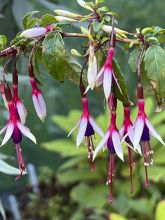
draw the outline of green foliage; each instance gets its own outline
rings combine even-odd
[[[165,57],[165,53],[164,49],[163,49],[158,45],[153,45],[149,47],[146,52],[144,62],[145,60],[145,66],[147,73],[148,78],[157,82],[159,82],[164,77],[165,69],[165,62],[164,64]]]
[[[33,12],[28,12],[23,18],[23,25],[24,29],[28,29],[32,27],[35,23],[37,21],[38,23],[39,20],[35,18],[33,18],[33,14],[34,15],[37,13],[39,13],[39,11],[31,11]]]
[[[0,35],[0,50],[1,50],[5,48],[7,43],[7,39],[5,35]]]
[[[135,48],[130,54],[130,56],[128,62],[132,72],[136,72],[138,63],[138,59],[140,54],[140,49],[139,48]]]
[[[65,52],[64,43],[61,36],[58,32],[52,32],[47,35],[42,44],[43,48],[43,51],[42,58],[44,66],[45,66],[49,73],[51,75],[56,79],[60,81],[64,81],[65,68]]]
[[[128,98],[128,94],[125,81],[124,79],[124,75],[123,74],[120,67],[115,59],[113,61],[113,67],[115,74],[117,82],[118,85],[115,85],[115,89],[116,95],[119,100],[123,102],[123,104],[128,104],[129,102]]]
[[[165,212],[165,201],[163,200],[159,202],[156,209],[155,220],[164,220]]]
[[[50,24],[58,22],[57,21],[53,15],[49,14],[45,14],[41,17],[40,21],[40,25],[43,26],[48,26]]]
[[[165,52],[163,48],[162,48],[158,45],[152,45],[147,49],[144,60],[147,77],[148,79],[153,81],[152,83],[155,90],[156,90],[160,97],[164,97],[165,93],[164,85],[165,81],[165,62],[164,64],[165,56]]]

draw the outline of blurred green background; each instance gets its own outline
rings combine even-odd
[[[96,159],[96,173],[91,173],[88,162],[86,148],[82,145],[78,150],[75,146],[75,138],[76,133],[68,140],[67,134],[79,118],[81,111],[81,107],[79,89],[74,85],[67,81],[62,84],[53,80],[45,73],[44,85],[42,89],[48,108],[47,118],[44,124],[40,122],[35,113],[33,108],[29,86],[26,81],[22,81],[20,87],[20,96],[23,100],[28,110],[27,126],[31,128],[38,141],[38,145],[34,146],[30,141],[24,139],[22,146],[24,157],[26,164],[32,163],[35,167],[38,175],[40,191],[40,195],[34,194],[30,185],[28,175],[24,176],[21,180],[16,182],[13,176],[9,176],[1,173],[0,188],[1,198],[7,214],[7,219],[13,219],[10,207],[7,202],[8,196],[11,193],[15,195],[18,201],[19,209],[23,220],[102,220],[106,219],[117,220],[153,220],[165,220],[165,202],[164,198],[165,188],[165,176],[164,161],[165,149],[156,141],[152,139],[152,146],[154,150],[154,166],[149,168],[150,184],[149,188],[145,188],[143,162],[137,154],[134,155],[135,162],[134,177],[134,193],[130,195],[129,188],[129,170],[127,154],[127,150],[125,148],[125,162],[124,164],[118,160],[116,166],[114,192],[114,202],[110,206],[108,200],[109,188],[105,185],[108,171],[108,152],[99,155],[98,159]],[[18,31],[22,30],[22,18],[26,12],[37,10],[42,14],[49,12],[54,14],[53,10],[58,8],[70,10],[76,12],[84,13],[78,5],[75,0],[68,1],[64,0],[0,0],[0,34],[5,34],[8,39],[8,43],[13,39]],[[137,1],[127,0],[107,0],[106,5],[113,11],[119,14],[118,27],[134,32],[136,27],[142,27],[155,25],[164,27],[165,13],[164,14],[165,2],[160,0],[141,0]],[[102,94],[90,94],[90,111],[97,119],[97,121],[105,133],[108,126],[108,111],[103,108]],[[124,73],[130,94],[133,101],[135,96],[136,79],[135,75],[131,72],[128,66],[128,57],[129,53],[124,51],[119,44],[116,57],[120,64]],[[165,112],[155,113],[155,106],[152,99],[147,98],[146,108],[153,124],[165,139],[164,131],[165,127],[164,122]],[[11,156],[6,160],[12,165],[17,166],[17,164],[14,146],[10,143],[1,149],[1,154],[5,154]],[[22,57],[19,62],[19,74],[27,75],[26,60]],[[8,116],[1,100],[1,115],[0,122],[1,128],[5,123]],[[118,115],[118,125],[121,126],[122,120],[122,108],[119,102]],[[78,40],[67,44],[68,48],[75,48]],[[137,109],[133,107],[132,120],[136,117]],[[97,141],[100,140],[98,136]]]

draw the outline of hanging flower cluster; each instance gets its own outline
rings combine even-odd
[[[92,141],[90,142],[87,137],[88,154],[91,162],[92,167],[92,171],[94,171],[94,160],[101,148],[102,149],[107,148],[109,153],[109,169],[108,174],[107,185],[110,185],[110,195],[109,200],[111,204],[113,200],[112,190],[115,173],[115,164],[116,156],[124,162],[124,159],[122,147],[122,142],[124,141],[128,148],[128,152],[130,175],[130,192],[133,193],[133,167],[134,169],[133,152],[138,153],[144,157],[144,163],[146,179],[146,186],[149,186],[148,171],[148,166],[153,164],[153,158],[152,156],[153,152],[150,145],[150,133],[161,142],[164,146],[165,144],[160,136],[153,127],[149,121],[144,108],[143,87],[141,83],[140,70],[142,58],[144,52],[143,48],[139,56],[138,69],[138,87],[137,91],[138,101],[138,115],[136,120],[133,125],[130,116],[130,105],[128,101],[124,108],[124,121],[122,127],[119,132],[116,123],[116,118],[117,100],[115,90],[115,85],[122,94],[122,92],[113,68],[113,63],[116,41],[116,36],[114,28],[114,21],[112,18],[112,28],[110,42],[110,46],[103,66],[98,74],[96,73],[97,69],[97,62],[96,57],[94,51],[95,51],[94,44],[89,43],[89,48],[88,71],[87,73],[88,85],[85,92],[82,88],[84,87],[82,80],[82,76],[80,76],[80,90],[82,97],[91,88],[92,91],[96,87],[102,86],[104,91],[105,99],[108,104],[110,111],[110,125],[102,140],[100,142],[95,149]],[[88,104],[86,95],[82,100],[83,104],[83,113],[80,120],[75,128],[79,125],[80,126],[79,131],[77,137],[77,147],[81,143],[84,136],[87,136],[87,134],[94,135],[94,129],[96,125],[92,124],[88,118],[89,116],[88,107],[84,107],[84,103]],[[99,133],[100,129],[95,129],[102,137],[102,133]],[[73,129],[69,135],[72,133]],[[91,159],[93,155],[93,160]]]
[[[29,128],[28,128],[24,125],[26,121],[27,113],[27,111],[22,101],[19,97],[18,92],[18,74],[16,66],[16,60],[13,67],[13,73],[12,75],[13,79],[12,92],[7,82],[4,79],[4,83],[1,83],[1,93],[6,107],[9,113],[9,118],[5,127],[0,130],[0,135],[6,132],[4,138],[3,138],[1,146],[5,145],[8,141],[11,138],[16,147],[16,151],[20,173],[20,175],[15,179],[17,180],[22,176],[22,172],[26,170],[25,165],[21,151],[21,147],[20,145],[22,141],[22,135],[26,136],[36,144],[36,139],[32,133],[31,133]],[[37,84],[33,71],[32,63],[30,62],[28,66],[30,81],[30,82],[32,89],[32,98],[34,106],[34,107],[39,118],[40,118],[43,122],[46,115],[46,105],[44,99],[40,90],[38,89]]]
[[[164,78],[165,66],[164,62],[165,58],[165,51],[160,45],[162,42],[164,30],[159,27],[145,28],[142,30],[137,29],[136,33],[130,33],[115,27],[116,23],[115,14],[100,6],[103,0],[97,0],[93,3],[81,0],[77,0],[77,4],[90,12],[86,15],[77,14],[62,10],[55,10],[56,16],[49,14],[44,15],[40,18],[33,18],[34,12],[27,14],[24,18],[24,24],[25,30],[12,41],[12,46],[0,51],[0,58],[3,58],[4,65],[3,82],[0,82],[0,90],[6,108],[9,114],[9,118],[6,125],[0,132],[0,134],[5,133],[1,146],[5,145],[10,138],[15,145],[20,172],[19,179],[25,169],[25,165],[21,151],[22,137],[24,135],[36,143],[35,137],[25,125],[27,115],[27,111],[22,100],[19,98],[17,62],[21,53],[28,57],[28,75],[32,91],[32,101],[36,112],[41,121],[44,121],[46,114],[46,105],[41,91],[39,87],[39,82],[35,66],[38,61],[46,71],[58,81],[63,82],[65,78],[79,84],[82,104],[82,113],[78,122],[68,135],[69,137],[74,130],[78,128],[76,143],[77,148],[81,145],[84,138],[88,156],[92,171],[96,171],[94,161],[98,153],[102,149],[107,149],[109,154],[109,167],[107,183],[110,187],[110,195],[109,200],[112,204],[112,191],[115,175],[115,163],[118,158],[124,162],[122,144],[124,141],[128,149],[128,153],[130,174],[130,191],[133,192],[133,182],[134,152],[143,156],[144,162],[146,181],[146,186],[149,186],[148,171],[148,166],[153,164],[153,152],[150,143],[150,135],[153,135],[163,146],[165,144],[160,136],[152,126],[145,112],[145,102],[143,94],[143,84],[141,75],[142,65],[145,65],[145,75],[156,97],[157,102],[160,107],[164,95],[162,87]],[[137,103],[138,107],[138,116],[134,123],[130,119],[130,102],[124,79],[119,66],[115,58],[116,46],[118,42],[126,44],[130,47],[137,46],[131,55],[133,59],[129,61],[134,70],[138,69]],[[95,122],[90,113],[87,94],[89,90],[103,91],[105,97],[105,101],[109,108],[110,123],[105,134],[103,132]],[[67,37],[76,37],[86,39],[82,46],[84,54],[81,54],[74,49],[70,52],[74,55],[83,58],[84,64],[82,67],[66,50],[64,40],[63,39]],[[116,121],[117,114],[116,112],[118,100],[122,101],[124,109],[124,120],[121,129],[117,128]],[[63,25],[69,22],[74,25],[77,21],[79,23],[86,22],[80,29],[81,33],[67,33],[63,31]],[[11,60],[13,69],[12,75],[12,86],[6,79],[7,65]],[[103,138],[95,148],[94,144],[95,132],[96,132]],[[0,43],[1,48],[6,47]],[[160,68],[154,68],[159,65]]]

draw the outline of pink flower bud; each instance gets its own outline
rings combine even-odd
[[[51,25],[50,25],[46,27],[37,27],[29,29],[28,29],[24,31],[20,34],[20,37],[23,37],[28,39],[29,38],[34,38],[38,37],[43,36],[48,32],[53,30],[53,26]]]
[[[42,93],[38,88],[36,82],[34,78],[31,78],[30,80],[32,88],[32,98],[35,109],[38,116],[43,122],[46,116],[46,106]]]

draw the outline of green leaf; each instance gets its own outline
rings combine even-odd
[[[151,217],[152,215],[153,205],[151,201],[144,198],[140,199],[132,200],[129,201],[129,205],[133,211],[145,216],[149,216]]]
[[[145,62],[145,68],[147,72],[147,75],[149,79],[154,80],[157,82],[161,80],[165,73],[165,61],[164,63],[165,57],[165,52],[160,46],[156,45],[152,45],[147,49],[144,60]]]
[[[165,182],[165,171],[164,167],[155,165],[155,167],[154,165],[150,171],[149,169],[149,179],[155,182],[161,182],[159,181]]]
[[[29,29],[39,25],[40,21],[40,19],[38,18],[34,18],[30,19],[27,23],[27,29]]]
[[[65,62],[66,69],[65,78],[73,82],[74,84],[79,85],[80,81],[80,73],[82,69],[82,67],[71,55],[67,55]],[[87,85],[87,81],[86,72],[84,69],[83,76],[83,81],[84,85]]]
[[[81,147],[77,148],[73,142],[69,141],[69,137],[67,142],[67,140],[60,140],[52,141],[47,143],[43,143],[41,146],[47,150],[50,151],[57,153],[59,153],[61,156],[66,157],[71,157],[79,155],[85,155],[87,152],[85,147]]]
[[[120,215],[115,213],[111,213],[110,216],[110,218],[108,219],[113,220],[126,220],[128,219]]]
[[[157,95],[157,97],[161,97],[160,98],[164,97],[165,93],[165,85],[164,87],[165,81],[165,61],[164,63],[165,57],[165,52],[160,46],[156,45],[153,45],[149,47],[146,52],[144,61],[145,63],[145,69],[147,74],[147,78],[152,81],[153,87]]]
[[[71,192],[71,196],[73,200],[74,201],[78,202],[82,207],[91,208],[93,207],[98,208],[102,208],[105,204],[107,201],[107,187],[104,185],[95,186],[91,186],[91,187],[83,183],[73,188],[73,189]],[[96,198],[97,195],[97,200]]]
[[[155,216],[155,220],[164,220],[165,214],[165,200],[163,200],[159,202],[157,206]]]
[[[129,58],[128,63],[130,67],[132,72],[136,72],[138,64],[138,59],[140,54],[140,50],[141,49],[137,48],[135,49],[130,53],[130,57]]]
[[[118,85],[115,84],[115,90],[117,98],[125,104],[128,104],[129,100],[128,99],[128,94],[125,81],[124,76],[120,68],[120,67],[115,59],[113,59],[113,64],[112,62],[114,73],[115,71],[115,77],[116,75]],[[118,88],[120,87],[120,89]],[[119,84],[119,87],[118,86]]]
[[[104,22],[104,20],[103,20],[100,22],[99,22],[96,20],[94,20],[93,23],[93,28],[94,32],[97,32],[95,33],[99,32]]]
[[[56,18],[52,15],[50,14],[46,14],[42,16],[40,20],[40,25],[43,26],[48,26],[50,24],[57,22]]]
[[[81,114],[81,111],[77,110],[74,110],[70,111],[68,115],[66,116],[68,117],[60,115],[56,115],[52,117],[52,121],[62,129],[66,132],[69,133],[70,131],[76,124],[80,118]]]
[[[7,39],[5,35],[0,35],[0,50],[1,50],[5,48],[7,43]]]
[[[49,74],[53,76],[56,80],[63,81],[64,81],[64,77],[66,68],[65,61],[66,54],[65,53],[64,43],[62,38],[60,34],[57,32],[50,32],[45,38],[42,44],[43,48],[43,52],[42,59],[43,63]]]
[[[100,178],[100,174],[95,172],[91,173],[91,171],[88,165],[88,163],[86,167],[84,163],[83,165],[85,166],[81,167],[78,167],[78,169],[72,169],[66,170],[62,172],[60,172],[57,174],[58,180],[61,184],[66,185],[74,183],[78,181],[95,181],[99,179]],[[76,164],[79,165],[79,164],[80,163]],[[82,163],[81,164],[82,166]]]
[[[34,11],[27,13],[23,18],[23,25],[24,29],[25,29],[29,28],[27,26],[31,19],[32,19],[33,15],[39,12],[40,11]]]
[[[16,167],[11,166],[2,160],[0,158],[0,172],[5,173],[11,175],[19,175],[20,173],[19,169],[15,168]],[[24,174],[26,173],[25,171]]]

